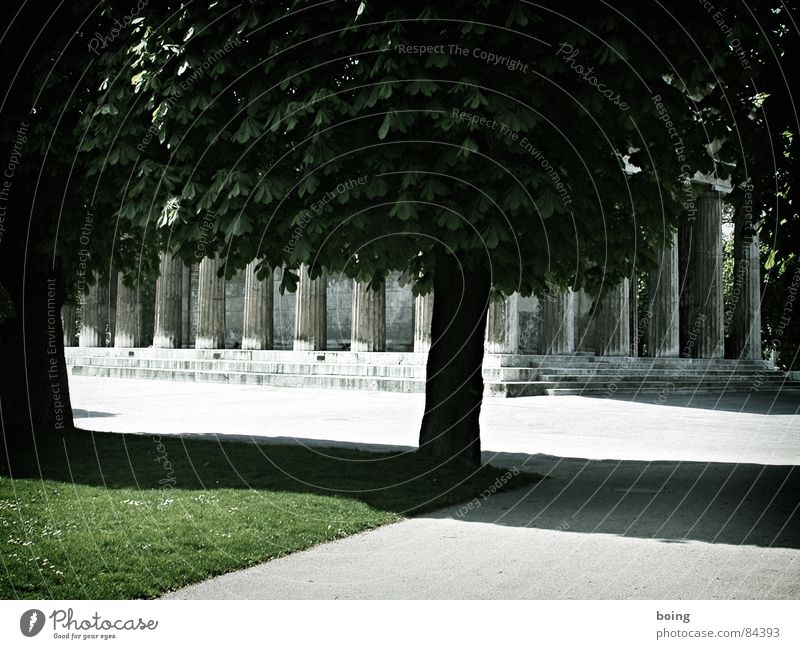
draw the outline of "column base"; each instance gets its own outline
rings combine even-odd
[[[195,344],[195,349],[225,349],[224,341],[221,341],[217,339],[199,336],[197,336]]]

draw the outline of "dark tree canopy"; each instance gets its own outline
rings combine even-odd
[[[389,270],[405,270],[427,286],[437,244],[490,264],[493,285],[501,291],[540,292],[550,283],[598,288],[628,275],[633,265],[647,271],[690,196],[684,182],[697,171],[726,177],[747,172],[739,134],[752,128],[746,117],[756,108],[751,78],[759,69],[757,51],[747,51],[750,69],[745,69],[714,22],[658,10],[634,2],[625,7],[489,2],[458,4],[370,2],[216,3],[214,12],[168,4],[149,12],[123,40],[101,53],[103,92],[87,115],[83,149],[92,155],[90,178],[105,189],[95,200],[138,226],[169,226],[173,246],[190,260],[203,242],[203,251],[223,250],[230,273],[257,257],[272,267],[323,266],[364,280],[381,279]],[[712,157],[707,150],[708,142],[724,142]],[[743,37],[743,23],[732,32]]]

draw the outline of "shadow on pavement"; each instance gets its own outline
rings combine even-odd
[[[800,388],[788,387],[781,390],[768,389],[744,392],[726,391],[715,394],[704,393],[690,394],[615,394],[609,397],[598,395],[581,395],[588,399],[608,399],[614,401],[624,401],[642,404],[666,406],[765,415],[795,415],[800,413]]]
[[[503,466],[515,465],[545,475],[547,479],[521,489],[472,502],[473,507],[456,508],[455,517],[465,521],[593,534],[608,534],[673,542],[701,541],[711,543],[768,547],[800,548],[800,467],[793,466],[665,461],[594,460],[494,453],[491,461]],[[454,517],[453,511],[432,513],[435,517]]]
[[[117,416],[117,413],[113,413],[96,411],[80,409],[75,408],[73,411],[73,415],[74,419],[87,418],[100,418],[113,417]]]
[[[64,441],[41,447],[40,462],[16,477],[34,477],[115,488],[162,489],[166,475],[180,489],[226,488],[319,493],[356,499],[401,513],[456,502],[482,492],[510,466],[547,477],[541,481],[519,479],[520,488],[473,501],[472,509],[459,506],[427,515],[435,517],[456,517],[465,521],[590,534],[608,534],[673,542],[700,541],[710,543],[767,547],[800,548],[800,468],[793,466],[686,461],[591,460],[537,455],[485,452],[484,459],[501,468],[470,477],[471,492],[459,476],[437,482],[436,470],[415,458],[414,448],[291,438],[258,438],[221,436],[209,442],[208,436],[165,436],[102,434],[80,431],[64,436]]]

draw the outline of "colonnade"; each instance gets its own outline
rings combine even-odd
[[[735,219],[733,308],[726,315],[723,303],[722,192],[712,187],[697,194],[694,212],[683,217],[677,232],[667,234],[654,271],[647,278],[649,298],[643,319],[637,316],[635,275],[608,287],[590,313],[590,327],[582,324],[578,300],[586,297],[569,289],[537,297],[537,352],[562,355],[589,350],[599,355],[616,356],[636,355],[640,337],[648,357],[723,358],[726,331],[731,342],[730,356],[748,359],[760,359],[759,252],[757,233],[741,214]],[[93,286],[81,305],[80,346],[135,347],[141,345],[141,307],[137,292],[120,277],[114,283],[115,300],[104,310],[100,287]],[[156,283],[153,348],[187,347],[188,270],[180,260],[164,253],[160,262],[160,275]],[[222,262],[217,256],[202,259],[198,274],[195,348],[218,349],[225,347],[225,279],[219,275]],[[273,311],[275,303],[272,274],[265,271],[259,279],[255,260],[244,269],[244,311],[241,344],[242,349],[272,349],[274,340]],[[312,279],[302,266],[295,301],[293,349],[299,351],[325,350],[327,334],[327,273]],[[353,281],[350,350],[361,352],[386,351],[386,290]],[[491,301],[487,319],[486,350],[491,353],[517,353],[520,349],[520,297],[515,294],[500,301]],[[413,298],[413,351],[426,353],[431,343],[430,325],[433,301],[431,294]],[[69,330],[70,307],[65,307],[65,335],[74,336]],[[102,322],[110,323],[109,310],[115,311],[109,333],[104,336]]]

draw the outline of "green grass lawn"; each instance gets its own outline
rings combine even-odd
[[[0,598],[147,598],[220,574],[398,520],[405,516],[473,498],[507,472],[486,466],[475,472],[438,469],[413,454],[373,454],[338,448],[312,448],[91,433],[78,431],[43,443],[38,461],[16,472],[14,478],[0,476]],[[532,482],[536,476],[521,473],[506,484],[506,489]]]

